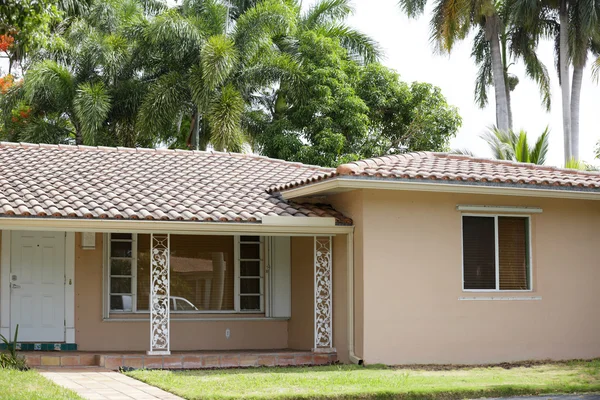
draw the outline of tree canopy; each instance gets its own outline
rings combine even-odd
[[[448,104],[438,88],[426,83],[404,83],[396,72],[378,63],[382,52],[372,39],[347,25],[346,18],[353,12],[349,0],[321,0],[305,11],[298,0],[259,0],[255,1],[187,0],[170,8],[160,0],[45,0],[42,7],[25,15],[44,15],[44,41],[38,41],[33,34],[22,40],[35,42],[21,58],[23,80],[7,76],[0,84],[0,136],[2,140],[118,146],[161,146],[255,152],[277,158],[330,166],[355,159],[416,150],[445,150],[461,123],[457,110]],[[14,44],[5,42],[8,51]]]

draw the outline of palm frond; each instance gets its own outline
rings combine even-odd
[[[223,2],[216,0],[185,0],[182,5],[182,14],[191,21],[198,31],[204,38],[225,33],[225,28],[227,21],[227,7]]]
[[[531,33],[521,26],[510,31],[510,50],[513,56],[521,58],[525,64],[527,76],[537,83],[539,88],[540,94],[542,98],[542,104],[548,112],[551,106],[551,99],[550,78],[549,73],[547,68],[539,58],[536,53],[537,43],[537,39]]]
[[[474,97],[476,102],[480,108],[484,108],[488,103],[488,94],[487,89],[493,83],[491,53],[489,43],[485,37],[485,31],[480,27],[474,39],[471,55],[475,60],[475,64],[479,67],[478,70],[475,83]]]
[[[235,67],[238,61],[238,57],[234,42],[229,38],[223,35],[216,35],[209,38],[201,50],[201,60],[204,84],[207,85],[209,90],[215,89],[224,83]]]
[[[335,38],[339,40],[341,45],[347,50],[353,59],[364,64],[376,62],[381,58],[382,52],[379,44],[367,35],[341,23],[332,23],[314,29],[325,36]]]
[[[515,161],[521,162],[528,163],[530,162],[528,141],[526,132],[522,130],[516,137],[517,139],[513,146],[514,151],[514,155]]]
[[[415,18],[423,14],[427,1],[428,0],[399,0],[398,3],[401,9],[406,13],[409,18]]]
[[[68,111],[75,95],[75,89],[73,77],[68,70],[64,67],[51,60],[46,60],[31,67],[26,74],[24,80],[24,93],[25,97],[29,103],[38,105],[39,108],[50,112],[55,111]]]
[[[346,20],[345,19],[354,12],[349,0],[319,0],[316,4],[312,5],[302,18],[302,24],[305,29],[312,29],[320,25]]]
[[[450,151],[450,154],[464,155],[468,156],[475,157],[474,153],[470,150],[466,148],[455,148]]]
[[[539,165],[545,164],[549,147],[549,129],[547,126],[545,129],[536,141],[534,147],[530,151],[530,162]]]
[[[104,86],[101,82],[95,83],[84,82],[78,86],[76,95],[73,103],[74,113],[78,121],[81,128],[84,144],[89,145],[96,145],[96,138],[102,126],[106,120],[111,107],[111,99]]]
[[[230,84],[224,87],[219,95],[215,97],[211,103],[209,112],[207,116],[209,121],[211,133],[211,142],[216,150],[226,150],[239,153],[242,149],[243,141],[241,126],[242,117],[244,112],[245,104],[244,100],[239,92]]]
[[[172,10],[155,17],[145,30],[144,35],[145,41],[166,57],[182,62],[188,60],[193,63],[198,57],[198,50],[201,44],[201,38],[198,31],[191,21],[185,18]]]
[[[599,83],[600,81],[600,56],[595,59],[595,60],[592,64],[592,77],[595,83]]]
[[[466,0],[437,0],[436,4],[433,11],[433,15],[430,24],[430,39],[438,52],[443,53],[450,52],[456,41],[464,39],[470,28],[473,21],[471,21],[471,11],[470,2]]]
[[[564,168],[577,170],[584,171],[588,170],[588,167],[585,162],[584,162],[580,160],[576,160],[575,158],[571,158],[565,163]]]
[[[234,30],[232,36],[238,50],[240,59],[243,65],[255,56],[261,47],[272,45],[272,37],[284,36],[294,29],[296,19],[296,15],[293,9],[283,2],[275,0],[265,0],[258,3],[241,15],[237,22]]]
[[[180,74],[174,71],[163,75],[156,80],[150,87],[144,98],[138,115],[137,124],[142,135],[166,135],[168,131],[172,130],[175,122],[182,109],[190,106],[186,101],[189,95]]]
[[[494,158],[502,160],[514,160],[514,143],[516,142],[514,134],[500,130],[495,127],[491,127],[488,131],[482,134],[481,138],[487,142],[493,154]]]

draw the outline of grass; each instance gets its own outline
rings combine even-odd
[[[476,368],[464,368],[452,370],[425,370],[397,369],[380,366],[361,367],[353,365],[314,367],[238,369],[199,371],[158,371],[140,370],[128,372],[127,375],[163,389],[187,399],[348,399],[352,398],[371,399],[453,399],[558,393],[600,392],[600,360],[541,365],[506,369],[498,367]]]
[[[68,400],[83,400],[78,395],[71,391],[63,388],[55,384],[42,376],[36,370],[22,371],[11,369],[0,369],[0,399],[5,400]]]

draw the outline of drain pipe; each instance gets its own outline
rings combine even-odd
[[[350,361],[355,364],[359,365],[363,365],[363,360],[355,355],[354,332],[354,253],[353,249],[354,239],[354,228],[347,236],[347,330],[348,352]]]

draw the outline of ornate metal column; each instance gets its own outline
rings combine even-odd
[[[313,351],[329,352],[334,351],[333,346],[332,319],[332,237],[318,237],[314,236],[314,252],[315,256],[314,271],[315,279],[314,284],[315,304],[314,302],[315,314],[314,322],[315,326],[315,343]]]
[[[170,355],[170,340],[169,336],[170,326],[170,258],[170,239],[169,234],[151,234],[151,266],[150,277],[151,281],[150,292],[150,346],[149,355]]]

